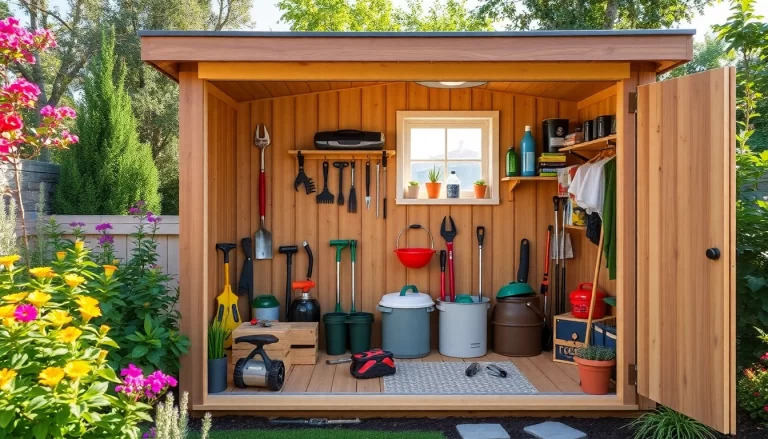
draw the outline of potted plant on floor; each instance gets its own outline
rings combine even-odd
[[[208,393],[219,393],[225,391],[227,387],[227,379],[228,359],[224,350],[225,340],[231,335],[231,331],[225,327],[223,323],[215,319],[209,326],[208,333]]]
[[[487,187],[486,182],[485,180],[481,179],[474,182],[474,191],[476,199],[482,199],[486,198]]]
[[[419,183],[416,181],[411,181],[409,182],[408,191],[408,198],[412,199],[416,199],[418,198],[419,188]]]
[[[433,165],[433,168],[429,171],[428,176],[429,182],[426,183],[427,194],[429,199],[435,199],[439,197],[440,192],[441,188],[441,184],[442,170]]]
[[[576,349],[574,360],[577,363],[582,390],[587,394],[600,395],[607,394],[609,389],[609,382],[612,369],[616,363],[616,354],[615,349],[603,346],[588,346]]]

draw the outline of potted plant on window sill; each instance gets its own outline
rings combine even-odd
[[[225,353],[224,349],[225,341],[231,335],[231,331],[225,327],[223,323],[215,319],[209,326],[208,333],[208,393],[219,393],[225,391],[227,387],[227,380],[228,358]]]
[[[611,372],[616,363],[616,353],[613,348],[602,346],[588,346],[576,349],[574,360],[577,363],[582,390],[587,394],[600,395],[607,394],[609,389],[609,381],[611,376]]]
[[[412,199],[416,199],[418,198],[419,190],[419,183],[416,181],[410,181],[407,190],[408,198]]]
[[[486,182],[485,180],[481,179],[474,182],[474,188],[475,198],[478,199],[482,199],[486,198],[487,187]]]
[[[434,167],[429,171],[428,176],[429,182],[425,183],[427,191],[428,198],[433,199],[438,198],[440,193],[441,187],[441,181],[442,172],[440,168]]]

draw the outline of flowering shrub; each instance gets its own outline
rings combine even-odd
[[[738,379],[737,388],[737,400],[740,407],[754,419],[762,422],[768,425],[768,352],[766,352],[750,367],[743,369],[743,375]],[[768,335],[758,329],[762,341],[768,343]]]
[[[29,269],[16,267],[20,255],[0,256],[0,374],[0,436],[18,438],[77,437],[98,438],[115,437],[138,438],[140,434],[137,424],[142,421],[151,421],[148,404],[176,381],[161,373],[139,378],[130,367],[122,380],[118,379],[109,362],[109,350],[119,347],[109,335],[111,327],[95,322],[102,314],[102,305],[92,284],[103,290],[116,283],[113,270],[107,267],[99,267],[88,259],[89,250],[79,241],[61,251],[65,253],[62,261],[56,261],[52,265]],[[142,383],[142,394],[125,392],[126,386],[135,386]],[[109,382],[123,386],[121,392],[110,393]],[[125,378],[134,373],[132,381]]]

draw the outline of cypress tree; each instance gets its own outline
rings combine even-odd
[[[117,65],[114,52],[115,42],[114,31],[102,33],[102,46],[99,55],[89,63],[84,89],[84,101],[78,110],[77,127],[80,141],[63,154],[59,181],[54,197],[54,211],[59,214],[125,214],[130,204],[143,199],[151,211],[158,213],[160,208],[159,179],[149,146],[140,142],[130,98],[124,89],[125,69],[123,62]]]

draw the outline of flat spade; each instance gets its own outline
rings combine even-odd
[[[257,124],[254,140],[256,146],[260,148],[261,158],[259,180],[259,199],[260,229],[254,234],[255,255],[255,259],[272,259],[273,255],[272,248],[272,234],[266,229],[265,222],[266,198],[265,150],[270,143],[269,133],[265,125]],[[260,128],[263,127],[263,135],[260,135]]]

